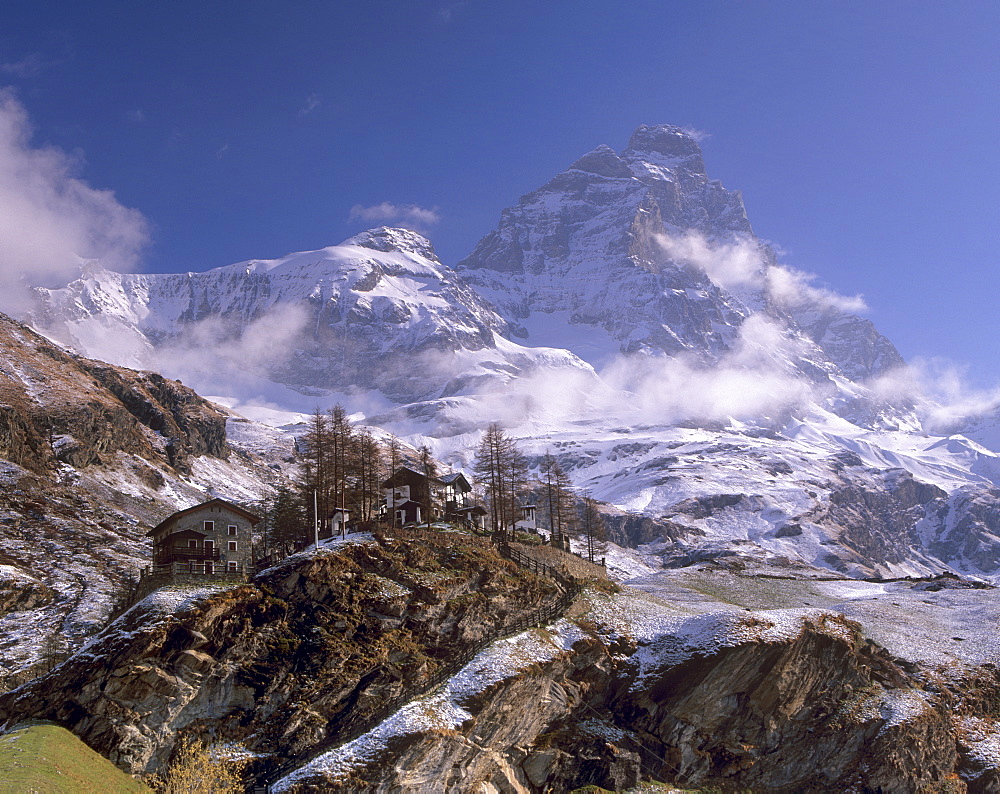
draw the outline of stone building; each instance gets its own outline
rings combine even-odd
[[[219,498],[216,498],[175,513],[165,519],[147,534],[153,538],[154,554],[151,574],[186,574],[197,575],[226,574],[247,575],[253,571],[253,553],[252,528],[261,520],[256,515],[235,504]]]

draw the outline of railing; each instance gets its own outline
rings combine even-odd
[[[140,572],[140,579],[153,577],[186,576],[241,576],[246,574],[246,567],[239,563],[234,570],[221,563],[211,565],[211,570],[206,570],[209,566],[204,562],[185,562],[176,561],[165,564],[156,564],[144,567]]]
[[[497,546],[499,552],[502,556],[520,566],[535,573],[553,579],[565,593],[575,587],[580,588],[579,583],[565,567],[558,568],[538,561],[514,548],[505,540],[501,540]]]
[[[175,545],[169,549],[158,549],[155,558],[155,564],[159,565],[168,563],[174,560],[185,559],[210,560],[219,560],[220,556],[220,551],[215,548],[197,548]]]
[[[270,774],[266,790],[278,779],[303,766],[329,750],[355,740],[385,720],[409,702],[430,692],[454,675],[490,644],[532,628],[545,626],[563,614],[583,589],[582,582],[543,563],[539,563],[509,546],[506,542],[501,542],[498,547],[500,554],[520,566],[537,574],[552,578],[563,591],[553,601],[490,631],[473,644],[449,659],[426,680],[400,694],[352,726],[348,724],[331,737],[315,746],[307,758],[287,762]],[[420,535],[431,534],[446,538],[462,538],[461,533],[437,533],[426,530],[405,530],[406,534],[419,531]],[[476,541],[486,540],[475,536],[465,536]]]

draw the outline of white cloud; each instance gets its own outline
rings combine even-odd
[[[92,188],[77,176],[81,164],[62,150],[52,147],[32,147],[31,130],[26,110],[9,89],[0,90],[0,293],[0,308],[16,312],[27,304],[27,285],[51,285],[68,280],[78,273],[80,259],[98,259],[107,267],[120,270],[131,269],[148,240],[148,225],[141,213],[120,204],[112,191]]]
[[[127,120],[133,123],[140,124],[144,123],[146,120],[145,112],[141,109],[137,108],[132,110],[127,111],[125,115]]]
[[[795,370],[795,361],[808,343],[759,312],[746,319],[731,350],[713,365],[706,365],[687,356],[619,355],[598,374],[585,367],[544,367],[479,391],[471,405],[458,404],[449,410],[458,422],[471,426],[485,414],[510,427],[532,428],[537,426],[608,422],[609,417],[628,426],[667,425],[689,420],[705,422],[780,420],[790,411],[826,396]]]
[[[785,265],[770,264],[766,261],[763,248],[758,242],[746,238],[723,242],[710,241],[698,232],[690,231],[678,236],[659,234],[654,238],[667,257],[677,262],[688,264],[700,269],[718,286],[729,291],[749,289],[763,291],[777,304],[788,309],[814,308],[856,313],[867,311],[862,295],[846,296],[812,284],[816,276]]]
[[[1000,386],[989,389],[974,388],[969,385],[966,369],[942,358],[918,358],[909,364],[892,371],[867,384],[880,398],[896,403],[907,401],[913,403],[925,431],[935,433],[957,433],[969,419],[991,415],[1000,410]]]
[[[153,354],[156,369],[191,386],[203,394],[237,395],[254,394],[267,379],[272,367],[286,361],[290,351],[300,343],[300,336],[309,319],[308,308],[294,304],[277,304],[264,315],[252,321],[241,332],[236,321],[214,316],[186,326],[180,336],[156,348]]]
[[[766,272],[768,292],[772,299],[780,305],[790,308],[812,305],[852,313],[859,313],[868,310],[862,295],[845,296],[828,289],[809,284],[816,276],[785,266],[772,266]]]
[[[303,106],[299,111],[299,115],[304,116],[310,114],[322,104],[318,94],[314,93],[307,97]]]
[[[366,222],[386,223],[388,224],[397,223],[418,229],[439,223],[441,219],[438,208],[424,208],[414,204],[404,205],[398,205],[388,202],[384,202],[368,207],[356,205],[351,208],[349,216],[349,221],[360,220]]]
[[[437,7],[437,15],[440,20],[446,23],[451,22],[454,17],[454,13],[460,8],[468,4],[468,0],[452,0]]]
[[[231,145],[227,142],[220,147],[216,150],[215,155],[216,159],[221,159],[226,156]]]
[[[61,61],[48,58],[37,52],[29,54],[17,61],[0,64],[0,72],[21,78],[35,77],[48,68],[58,65]]]
[[[715,283],[724,289],[731,289],[743,287],[759,287],[763,285],[765,264],[759,246],[746,238],[724,243],[710,242],[698,232],[691,231],[679,236],[656,235],[655,239],[668,257],[675,261],[692,265],[702,270]]]
[[[689,136],[699,143],[711,137],[710,133],[688,126],[688,127],[681,127],[683,133]]]
[[[793,370],[791,361],[801,352],[802,341],[762,314],[753,314],[744,322],[734,347],[714,365],[706,366],[685,357],[663,358],[640,355],[620,357],[600,375],[608,384],[628,395],[626,404],[635,414],[634,421],[654,423],[700,420],[752,419],[776,415],[791,408],[802,405],[814,398],[812,386]]]

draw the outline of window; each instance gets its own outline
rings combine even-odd
[[[214,567],[212,562],[206,560],[205,565],[205,573],[210,575],[214,573]]]
[[[238,527],[235,525],[228,525],[228,536],[236,536],[238,533]]]
[[[238,563],[235,561],[229,561],[228,564],[228,570],[234,572],[238,571]]]
[[[237,541],[229,541],[228,544],[228,551],[233,552],[237,551]]]
[[[214,521],[204,521],[204,532],[214,532]]]
[[[204,542],[204,548],[208,551],[214,550],[214,540],[210,539],[206,539]]]
[[[198,547],[198,543],[197,540],[193,539],[189,539],[188,543],[188,547],[193,549]]]

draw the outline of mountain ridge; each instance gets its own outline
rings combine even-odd
[[[330,247],[269,260],[250,260],[196,274],[99,275],[94,268],[62,290],[41,290],[33,322],[85,347],[107,341],[106,329],[119,329],[110,352],[126,357],[138,350],[176,377],[190,372],[202,392],[225,396],[243,389],[268,405],[309,411],[321,401],[343,401],[358,415],[419,445],[426,443],[443,461],[468,468],[483,424],[498,420],[520,438],[535,465],[550,448],[577,484],[624,513],[637,512],[674,526],[649,552],[667,561],[733,551],[756,557],[789,556],[854,575],[933,573],[951,567],[975,575],[992,575],[992,516],[980,508],[1000,482],[997,454],[962,439],[925,438],[913,403],[882,397],[870,384],[904,364],[893,344],[857,312],[862,302],[813,286],[807,276],[779,262],[773,250],[753,234],[740,194],[707,177],[700,147],[692,135],[673,125],[643,125],[621,153],[600,145],[502,213],[499,223],[454,270],[439,261],[428,239],[410,230],[379,227]],[[897,509],[911,518],[893,525],[895,552],[876,540],[866,522]],[[877,506],[851,512],[837,508],[836,498],[872,491]],[[734,504],[702,516],[698,501],[716,494],[741,494]],[[944,492],[913,502],[906,476]],[[956,543],[955,524],[966,527],[967,543]]]

